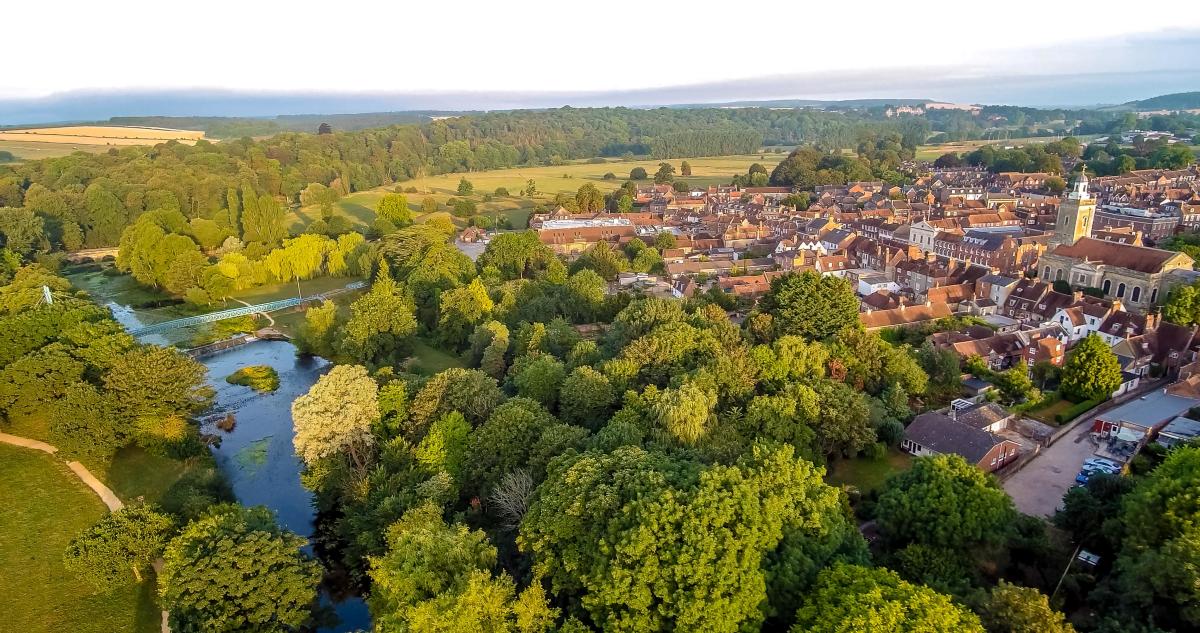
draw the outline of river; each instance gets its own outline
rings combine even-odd
[[[243,505],[264,505],[275,512],[282,527],[311,539],[315,514],[311,493],[300,485],[300,475],[303,465],[294,452],[291,402],[307,391],[331,365],[323,358],[299,358],[292,343],[280,341],[257,341],[201,359],[208,370],[207,381],[217,391],[213,408],[202,417],[202,431],[220,436],[221,444],[212,448],[217,463],[230,482],[237,498]],[[337,599],[324,587],[320,598],[323,604],[332,606],[340,621],[336,625],[319,628],[320,632],[333,633],[371,629],[371,620],[365,603],[359,596]],[[275,392],[260,394],[247,387],[227,383],[224,378],[243,366],[268,365],[278,371],[280,386]],[[137,311],[127,306],[109,303],[115,318],[128,329],[143,325]],[[217,429],[215,422],[231,412],[237,422],[230,433]],[[167,344],[160,334],[144,337],[145,343]]]

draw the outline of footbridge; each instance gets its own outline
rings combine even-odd
[[[159,333],[179,328],[192,326],[250,315],[273,312],[299,306],[306,303],[321,301],[342,293],[363,288],[367,285],[365,281],[355,281],[342,288],[306,297],[296,297],[253,305],[249,305],[231,309],[151,324],[130,330],[129,335],[138,336]]]
[[[68,262],[75,263],[90,261],[98,262],[109,257],[116,258],[119,252],[119,247],[106,247],[104,248],[85,249],[67,253],[65,258]]]

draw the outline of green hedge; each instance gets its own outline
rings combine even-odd
[[[1055,415],[1055,420],[1060,424],[1071,420],[1098,405],[1100,401],[1096,400],[1087,400],[1076,404],[1069,408]]]

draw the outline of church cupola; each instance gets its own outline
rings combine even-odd
[[[1090,198],[1089,189],[1089,180],[1086,175],[1086,171],[1084,169],[1074,181],[1072,189],[1068,197],[1074,200],[1085,200]]]
[[[1096,208],[1096,202],[1089,193],[1089,182],[1085,173],[1081,172],[1074,181],[1070,192],[1060,204],[1057,215],[1055,229],[1050,241],[1050,245],[1073,245],[1081,238],[1090,236],[1092,229],[1092,223]]]

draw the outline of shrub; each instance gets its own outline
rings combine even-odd
[[[904,427],[903,423],[898,420],[892,419],[886,419],[876,429],[876,434],[879,441],[885,445],[894,446],[898,446],[903,439]]]
[[[616,175],[612,172],[608,172],[603,175],[603,179],[606,180],[616,180]]]
[[[1085,400],[1055,415],[1056,422],[1060,424],[1072,420],[1087,411],[1098,405],[1100,401],[1090,400]]]
[[[249,387],[260,392],[272,392],[278,389],[280,383],[278,374],[274,368],[264,365],[242,367],[225,378],[227,383]]]
[[[508,190],[504,187],[497,187],[494,192],[494,195],[498,197],[506,197],[510,195]]]
[[[861,450],[861,457],[872,460],[880,460],[887,454],[887,446],[881,442],[876,442],[867,445]]]

